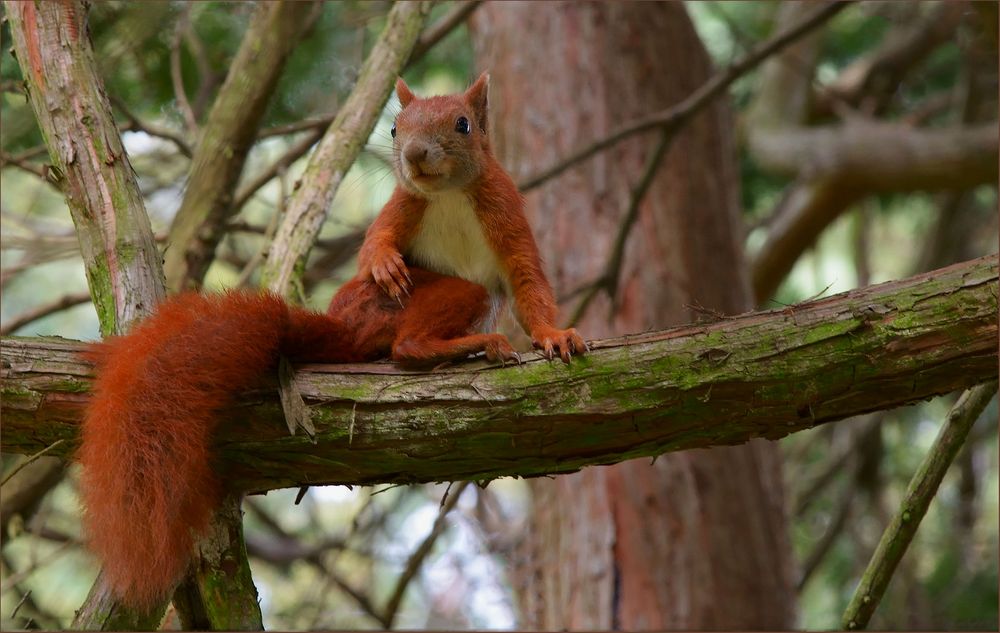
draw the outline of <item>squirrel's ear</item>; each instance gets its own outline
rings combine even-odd
[[[401,105],[404,109],[411,101],[415,100],[415,96],[401,77],[399,77],[396,83],[395,90]]]
[[[488,119],[488,104],[489,72],[484,72],[480,76],[466,92],[465,99],[473,109],[478,124],[481,130],[487,131]]]

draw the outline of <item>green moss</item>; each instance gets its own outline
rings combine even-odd
[[[50,391],[72,393],[89,393],[91,389],[91,385],[90,381],[85,381],[72,378],[52,383]]]
[[[0,389],[0,396],[5,400],[11,400],[40,399],[41,395],[36,391],[25,387],[21,387],[12,384],[4,383]]]
[[[102,256],[86,264],[86,272],[91,293],[100,324],[102,335],[108,336],[116,333],[117,319],[116,308],[113,293],[113,289],[107,264]]]

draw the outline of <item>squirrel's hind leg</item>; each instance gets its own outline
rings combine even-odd
[[[414,274],[414,290],[400,315],[396,335],[392,348],[392,359],[402,365],[413,366],[432,366],[445,361],[460,359],[479,352],[484,352],[490,361],[503,363],[520,361],[505,335],[476,333],[488,316],[491,308],[490,298],[484,286],[458,278],[439,275],[419,270],[411,270]]]

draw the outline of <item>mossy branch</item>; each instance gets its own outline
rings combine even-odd
[[[124,333],[131,321],[148,313],[166,294],[160,256],[133,169],[126,154],[96,64],[88,32],[86,7],[78,0],[63,2],[5,2],[16,54],[34,112],[52,163],[49,176],[63,193],[75,225],[90,290],[96,306],[102,334]]]
[[[816,425],[864,413],[911,403],[997,379],[997,255],[795,306],[595,343],[592,353],[567,365],[537,359],[516,367],[493,368],[478,360],[432,372],[406,372],[388,364],[300,366],[294,383],[312,410],[316,444],[302,436],[289,436],[274,386],[245,395],[240,406],[228,412],[216,440],[228,481],[241,490],[256,491],[308,484],[483,480],[503,476],[539,476],[678,450],[741,443],[756,437],[776,439]],[[93,372],[80,357],[81,344],[62,339],[2,339],[3,451],[33,453],[59,439],[75,440]]]

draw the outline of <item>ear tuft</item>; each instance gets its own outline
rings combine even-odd
[[[407,85],[403,79],[400,76],[397,80],[395,88],[396,93],[402,108],[404,108],[416,98],[414,94]]]
[[[467,91],[464,96],[466,101],[473,109],[477,123],[482,130],[486,133],[488,122],[488,106],[489,76],[489,72],[483,72],[479,77]]]

